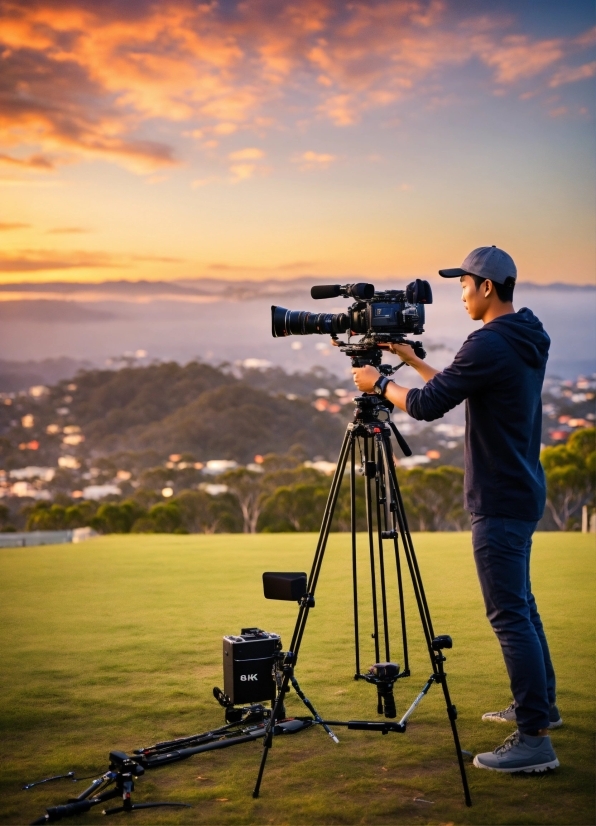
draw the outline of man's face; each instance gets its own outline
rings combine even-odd
[[[459,278],[462,285],[462,300],[468,313],[473,320],[481,320],[489,304],[488,297],[485,293],[487,292],[487,286],[490,282],[483,282],[478,289],[473,278],[469,275],[464,275]]]

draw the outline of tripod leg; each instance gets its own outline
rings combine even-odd
[[[350,518],[352,553],[353,608],[354,620],[355,650],[355,679],[359,679],[360,669],[359,630],[358,587],[357,580],[358,576],[357,569],[357,543],[356,500],[355,454],[356,446],[355,439],[352,439],[350,450]]]
[[[273,735],[273,729],[283,706],[288,687],[289,678],[289,674],[285,673],[276,701],[267,729],[264,740],[264,745],[260,764],[256,782],[252,794],[253,798],[258,798],[268,754],[272,745]]]
[[[320,716],[309,699],[306,696],[300,687],[298,682],[295,677],[291,676],[290,679],[293,687],[299,697],[312,714],[314,718],[325,730],[335,743],[339,743],[339,740],[327,724]]]
[[[472,804],[463,757],[461,746],[456,723],[457,713],[454,705],[452,704],[447,684],[446,674],[443,669],[441,660],[438,670],[438,675],[434,678],[441,683],[447,708],[447,713],[449,718],[458,761],[466,805],[471,806]]]
[[[371,465],[371,459],[369,445],[369,436],[367,433],[364,437],[365,488],[366,496],[366,514],[371,576],[372,601],[373,619],[373,635],[375,651],[375,663],[380,661],[379,637],[378,614],[376,583],[376,576],[374,551],[372,502],[371,483],[371,479],[369,475],[369,469]],[[373,460],[374,458],[374,447],[373,449]]]
[[[388,498],[388,486],[385,474],[385,462],[384,458],[382,436],[378,433],[374,443],[375,458],[377,467],[377,473],[375,483],[376,505],[377,537],[379,560],[379,567],[383,629],[384,635],[385,658],[386,662],[391,662],[390,649],[388,617],[383,540],[383,523],[387,528]],[[381,511],[381,500],[383,500],[383,517]]]
[[[398,597],[404,662],[403,671],[409,674],[409,660],[404,593],[403,585],[402,562],[400,554],[397,527],[397,517],[398,505],[392,480],[391,471],[394,467],[394,458],[389,434],[385,432],[381,444],[386,491],[387,503],[386,511],[389,515],[386,526],[387,530],[391,530],[393,534],[393,540],[398,590]]]

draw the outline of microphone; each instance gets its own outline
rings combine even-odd
[[[314,299],[320,299],[333,298],[341,295],[341,289],[340,285],[320,285],[311,287],[311,297]]]

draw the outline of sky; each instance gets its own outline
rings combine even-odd
[[[329,279],[434,277],[439,268],[459,266],[472,247],[495,244],[513,254],[521,278],[537,283],[594,284],[595,248],[594,78],[596,71],[594,3],[583,0],[501,0],[479,3],[474,0],[224,0],[213,2],[121,0],[0,0],[0,283],[71,281],[294,278],[305,275]]]

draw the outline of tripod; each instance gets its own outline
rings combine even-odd
[[[411,455],[411,451],[389,416],[393,405],[374,395],[365,394],[355,399],[354,419],[347,427],[327,501],[306,592],[302,598],[289,650],[284,655],[279,667],[281,673],[274,707],[265,733],[263,753],[253,794],[256,799],[259,795],[267,758],[273,742],[273,730],[284,709],[284,701],[291,682],[301,699],[332,738],[336,739],[329,726],[344,726],[349,729],[388,732],[405,732],[408,719],[434,683],[442,687],[456,751],[466,805],[472,805],[456,723],[457,713],[449,695],[443,650],[453,647],[448,635],[435,635],[395,470],[391,441],[392,431],[404,454]],[[310,610],[315,604],[315,595],[332,521],[348,459],[350,480],[351,538],[355,655],[355,680],[362,679],[377,686],[377,711],[385,716],[385,721],[341,721],[323,720],[299,688],[294,671]],[[376,662],[368,673],[361,673],[360,656],[356,514],[356,446],[360,448],[365,489],[366,522],[372,594],[373,634]],[[396,715],[393,688],[395,681],[410,676],[404,593],[404,560],[411,580],[432,670],[427,682],[399,722],[390,722]],[[391,544],[395,561],[404,670],[391,661],[387,589],[387,561],[384,540]],[[386,661],[379,662],[382,653]]]

